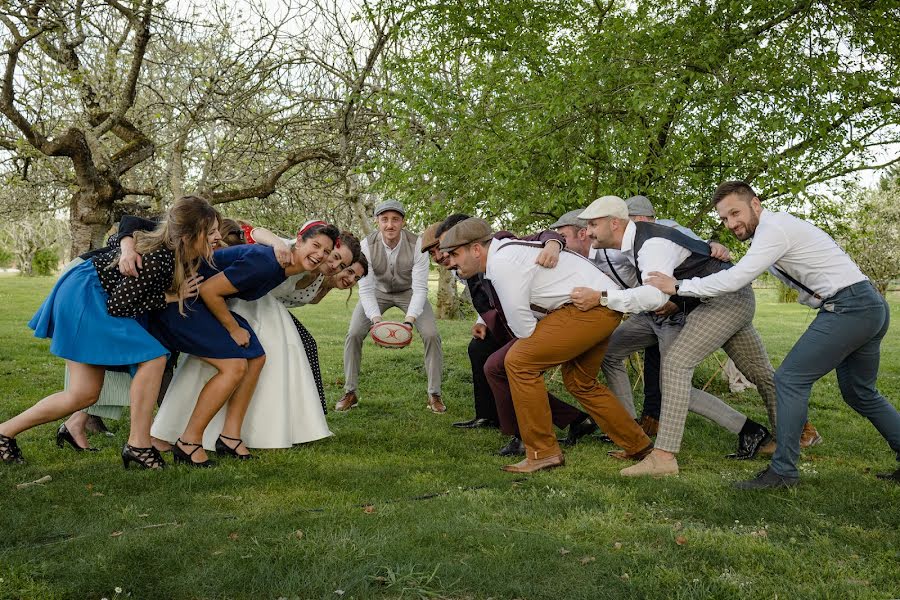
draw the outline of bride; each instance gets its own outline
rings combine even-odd
[[[240,436],[247,447],[256,449],[285,448],[331,436],[322,408],[313,369],[294,319],[276,295],[280,290],[293,289],[299,280],[306,280],[313,273],[312,280],[321,282],[331,275],[339,275],[354,266],[353,241],[342,234],[333,251],[315,271],[292,276],[276,289],[255,301],[228,299],[228,308],[246,319],[265,349],[267,358],[245,417]],[[176,371],[150,433],[157,439],[171,443],[179,436],[190,415],[199,392],[216,370],[195,356],[185,356]],[[204,449],[212,450],[224,424],[226,406],[219,411],[206,428],[202,442]],[[301,231],[322,222],[312,221],[305,224]]]

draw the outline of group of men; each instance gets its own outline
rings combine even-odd
[[[636,463],[621,470],[623,476],[658,476],[678,474],[678,454],[689,409],[737,434],[738,446],[731,458],[748,459],[760,452],[774,454],[770,465],[753,479],[735,484],[742,489],[789,487],[797,484],[799,449],[822,440],[806,419],[811,384],[836,369],[842,396],[852,408],[870,420],[900,460],[900,414],[876,389],[880,345],[889,325],[888,303],[834,240],[814,225],[786,213],[767,211],[751,187],[740,181],[720,184],[712,199],[722,223],[741,240],[754,239],[744,258],[733,265],[724,246],[703,241],[674,222],[656,221],[652,205],[646,197],[603,196],[584,209],[565,214],[549,230],[523,239],[495,230],[483,220],[458,214],[432,226],[419,238],[403,230],[404,208],[393,200],[375,208],[380,230],[365,240],[363,250],[370,258],[370,282],[360,282],[360,298],[345,344],[346,393],[336,408],[343,411],[355,405],[359,350],[368,327],[390,306],[399,306],[424,337],[429,385],[428,406],[437,413],[446,410],[440,398],[441,346],[427,298],[428,254],[465,281],[479,316],[470,345],[475,399],[475,419],[453,424],[465,428],[497,425],[512,438],[500,454],[526,454],[522,461],[502,468],[512,472],[530,472],[564,465],[564,457],[552,426],[567,428],[569,444],[599,428],[623,450],[609,454]],[[756,303],[750,282],[767,270],[800,293],[799,301],[818,310],[816,317],[775,373],[753,321]],[[766,406],[769,428],[753,421],[719,399],[692,386],[694,368],[720,347],[757,388]],[[638,350],[645,350],[645,404],[640,419],[636,413],[624,360]],[[559,366],[566,389],[583,406],[585,413],[547,393],[543,374]],[[900,481],[900,469],[878,477]],[[597,381],[602,369],[609,388]]]

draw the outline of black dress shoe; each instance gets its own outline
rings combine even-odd
[[[737,460],[748,460],[754,458],[762,446],[768,443],[773,439],[770,432],[763,426],[749,419],[747,419],[739,434],[737,451],[725,457]]]
[[[759,472],[755,478],[748,480],[734,483],[734,488],[744,490],[767,489],[772,489],[792,487],[799,484],[799,478],[780,475],[768,467]]]
[[[79,452],[83,451],[96,452],[100,450],[98,448],[90,447],[81,447],[76,441],[63,422],[57,430],[56,439],[56,445],[61,449],[66,441],[75,451]]]
[[[513,436],[510,440],[498,453],[501,456],[516,456],[525,454],[525,448],[524,444],[520,438]]]
[[[215,443],[215,450],[218,456],[227,456],[239,459],[240,460],[249,460],[255,458],[252,454],[241,454],[237,452],[237,448],[245,442],[239,438],[234,438],[226,436],[220,434]],[[238,443],[233,448],[223,441],[227,440]]]
[[[583,421],[571,424],[568,429],[568,433],[566,437],[559,440],[561,444],[568,446],[574,446],[581,438],[591,434],[600,429],[593,421],[586,417]]]
[[[496,427],[497,425],[495,422],[485,418],[475,418],[471,420],[452,423],[453,427],[467,429],[483,428]]]
[[[877,478],[882,480],[891,481],[895,483],[900,483],[900,467],[891,473],[880,473],[876,475]]]
[[[211,468],[216,465],[210,459],[200,462],[195,462],[192,458],[193,454],[202,448],[202,444],[195,444],[184,442],[180,438],[172,445],[173,461],[176,464],[186,464],[192,467],[199,468]],[[194,448],[189,452],[185,452],[178,444],[185,446]]]

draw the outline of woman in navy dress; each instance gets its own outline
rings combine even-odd
[[[29,324],[37,337],[51,338],[50,352],[65,359],[70,373],[70,388],[46,397],[22,413],[0,424],[0,459],[4,462],[24,462],[15,437],[23,431],[68,415],[93,404],[99,396],[106,369],[131,371],[134,377],[131,389],[131,431],[122,452],[123,465],[127,468],[132,461],[145,468],[161,468],[165,463],[150,443],[150,422],[168,352],[135,318],[170,305],[182,311],[185,298],[197,294],[199,282],[197,272],[201,259],[210,255],[210,237],[218,239],[218,214],[206,200],[187,196],[177,201],[157,230],[135,233],[136,250],[143,255],[143,267],[136,277],[125,276],[116,268],[121,254],[118,247],[98,255],[66,272],[58,281]]]
[[[184,316],[168,308],[150,322],[151,332],[168,348],[196,356],[210,364],[218,370],[202,389],[185,430],[172,448],[175,461],[198,466],[211,466],[202,447],[203,433],[215,414],[228,402],[223,429],[215,445],[218,454],[250,459],[250,454],[240,437],[244,417],[265,361],[265,353],[254,332],[244,318],[228,309],[225,299],[236,298],[252,301],[262,297],[292,275],[317,269],[332,250],[339,233],[335,227],[318,222],[297,234],[301,241],[294,246],[286,264],[280,263],[271,247],[256,245],[239,245],[216,251],[213,258],[214,267],[205,267],[200,271],[207,279],[200,287],[201,302],[193,302]]]

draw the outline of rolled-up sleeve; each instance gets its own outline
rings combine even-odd
[[[368,274],[359,280],[358,284],[360,299],[367,318],[371,319],[381,314],[375,295],[375,280],[374,269],[371,268],[372,263],[370,250],[367,239],[363,239],[361,243],[361,252],[366,258],[370,266]]]
[[[414,250],[414,261],[412,270],[411,285],[413,291],[407,313],[411,316],[417,318],[420,316],[424,309],[428,294],[428,282],[430,263],[429,254],[421,252],[421,247],[422,239],[420,235],[417,241]]]

